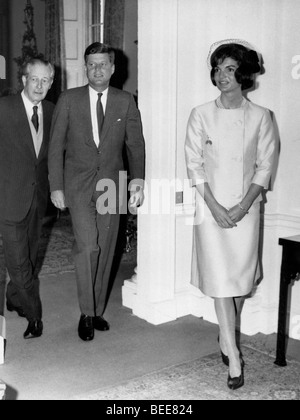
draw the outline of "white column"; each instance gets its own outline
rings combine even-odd
[[[130,281],[125,282],[123,289],[123,302],[125,306],[132,308],[134,314],[154,324],[158,324],[176,319],[176,307],[174,303],[175,283],[175,242],[176,225],[175,214],[175,189],[169,188],[176,180],[176,150],[177,138],[176,127],[177,105],[177,43],[178,21],[178,0],[138,0],[139,12],[139,107],[141,112],[146,143],[147,162],[146,169],[146,200],[138,218],[138,263],[136,284]]]

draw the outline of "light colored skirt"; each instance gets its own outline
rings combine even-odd
[[[260,277],[259,256],[260,212],[260,203],[256,203],[251,208],[249,212],[241,222],[239,222],[237,227],[230,229],[224,229],[218,226],[206,204],[204,206],[202,217],[200,222],[194,226],[193,260],[192,271],[192,284],[201,290],[201,292],[207,296],[216,298],[237,297],[248,295],[252,290],[255,283]]]

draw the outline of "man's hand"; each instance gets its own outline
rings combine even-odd
[[[63,191],[53,191],[51,194],[51,200],[54,206],[60,210],[62,210],[62,211],[66,209],[65,196]]]
[[[139,187],[138,190],[132,191],[131,192],[131,197],[129,203],[129,207],[130,211],[132,214],[136,214],[137,212],[138,207],[142,206],[144,202],[145,197],[144,195],[144,191],[142,187]]]

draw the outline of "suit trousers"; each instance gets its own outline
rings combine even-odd
[[[41,302],[39,294],[39,282],[35,272],[37,262],[39,242],[41,234],[42,224],[42,220],[39,215],[37,205],[37,199],[35,194],[29,211],[24,220],[18,222],[3,220],[0,223],[3,242],[5,264],[9,274],[10,280],[7,286],[6,296],[8,301],[15,307],[22,307],[29,321],[33,321],[42,318],[42,311]]]
[[[69,208],[71,216],[75,241],[73,249],[73,254],[76,270],[78,298],[81,313],[91,317],[98,316],[102,316],[105,310],[108,296],[107,296],[112,266],[118,235],[120,220],[120,216],[117,211],[113,215],[111,211],[104,214],[98,214],[96,205],[99,194],[95,193],[90,203],[86,205],[80,204]]]

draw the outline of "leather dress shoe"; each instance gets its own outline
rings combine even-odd
[[[13,312],[13,311],[17,312],[18,316],[23,318],[27,317],[26,316],[22,308],[23,307],[17,307],[13,306],[10,302],[7,302],[7,309],[9,312]]]
[[[99,331],[108,331],[110,330],[110,326],[108,322],[102,317],[100,316],[98,316],[93,318],[93,324],[95,329]]]
[[[38,320],[34,321],[30,321],[28,325],[28,327],[24,334],[24,339],[26,339],[37,338],[41,336],[43,332],[43,324],[41,320]]]
[[[83,314],[80,319],[78,329],[78,333],[80,338],[84,341],[92,341],[94,338],[94,333],[93,318],[89,316],[87,316]]]

